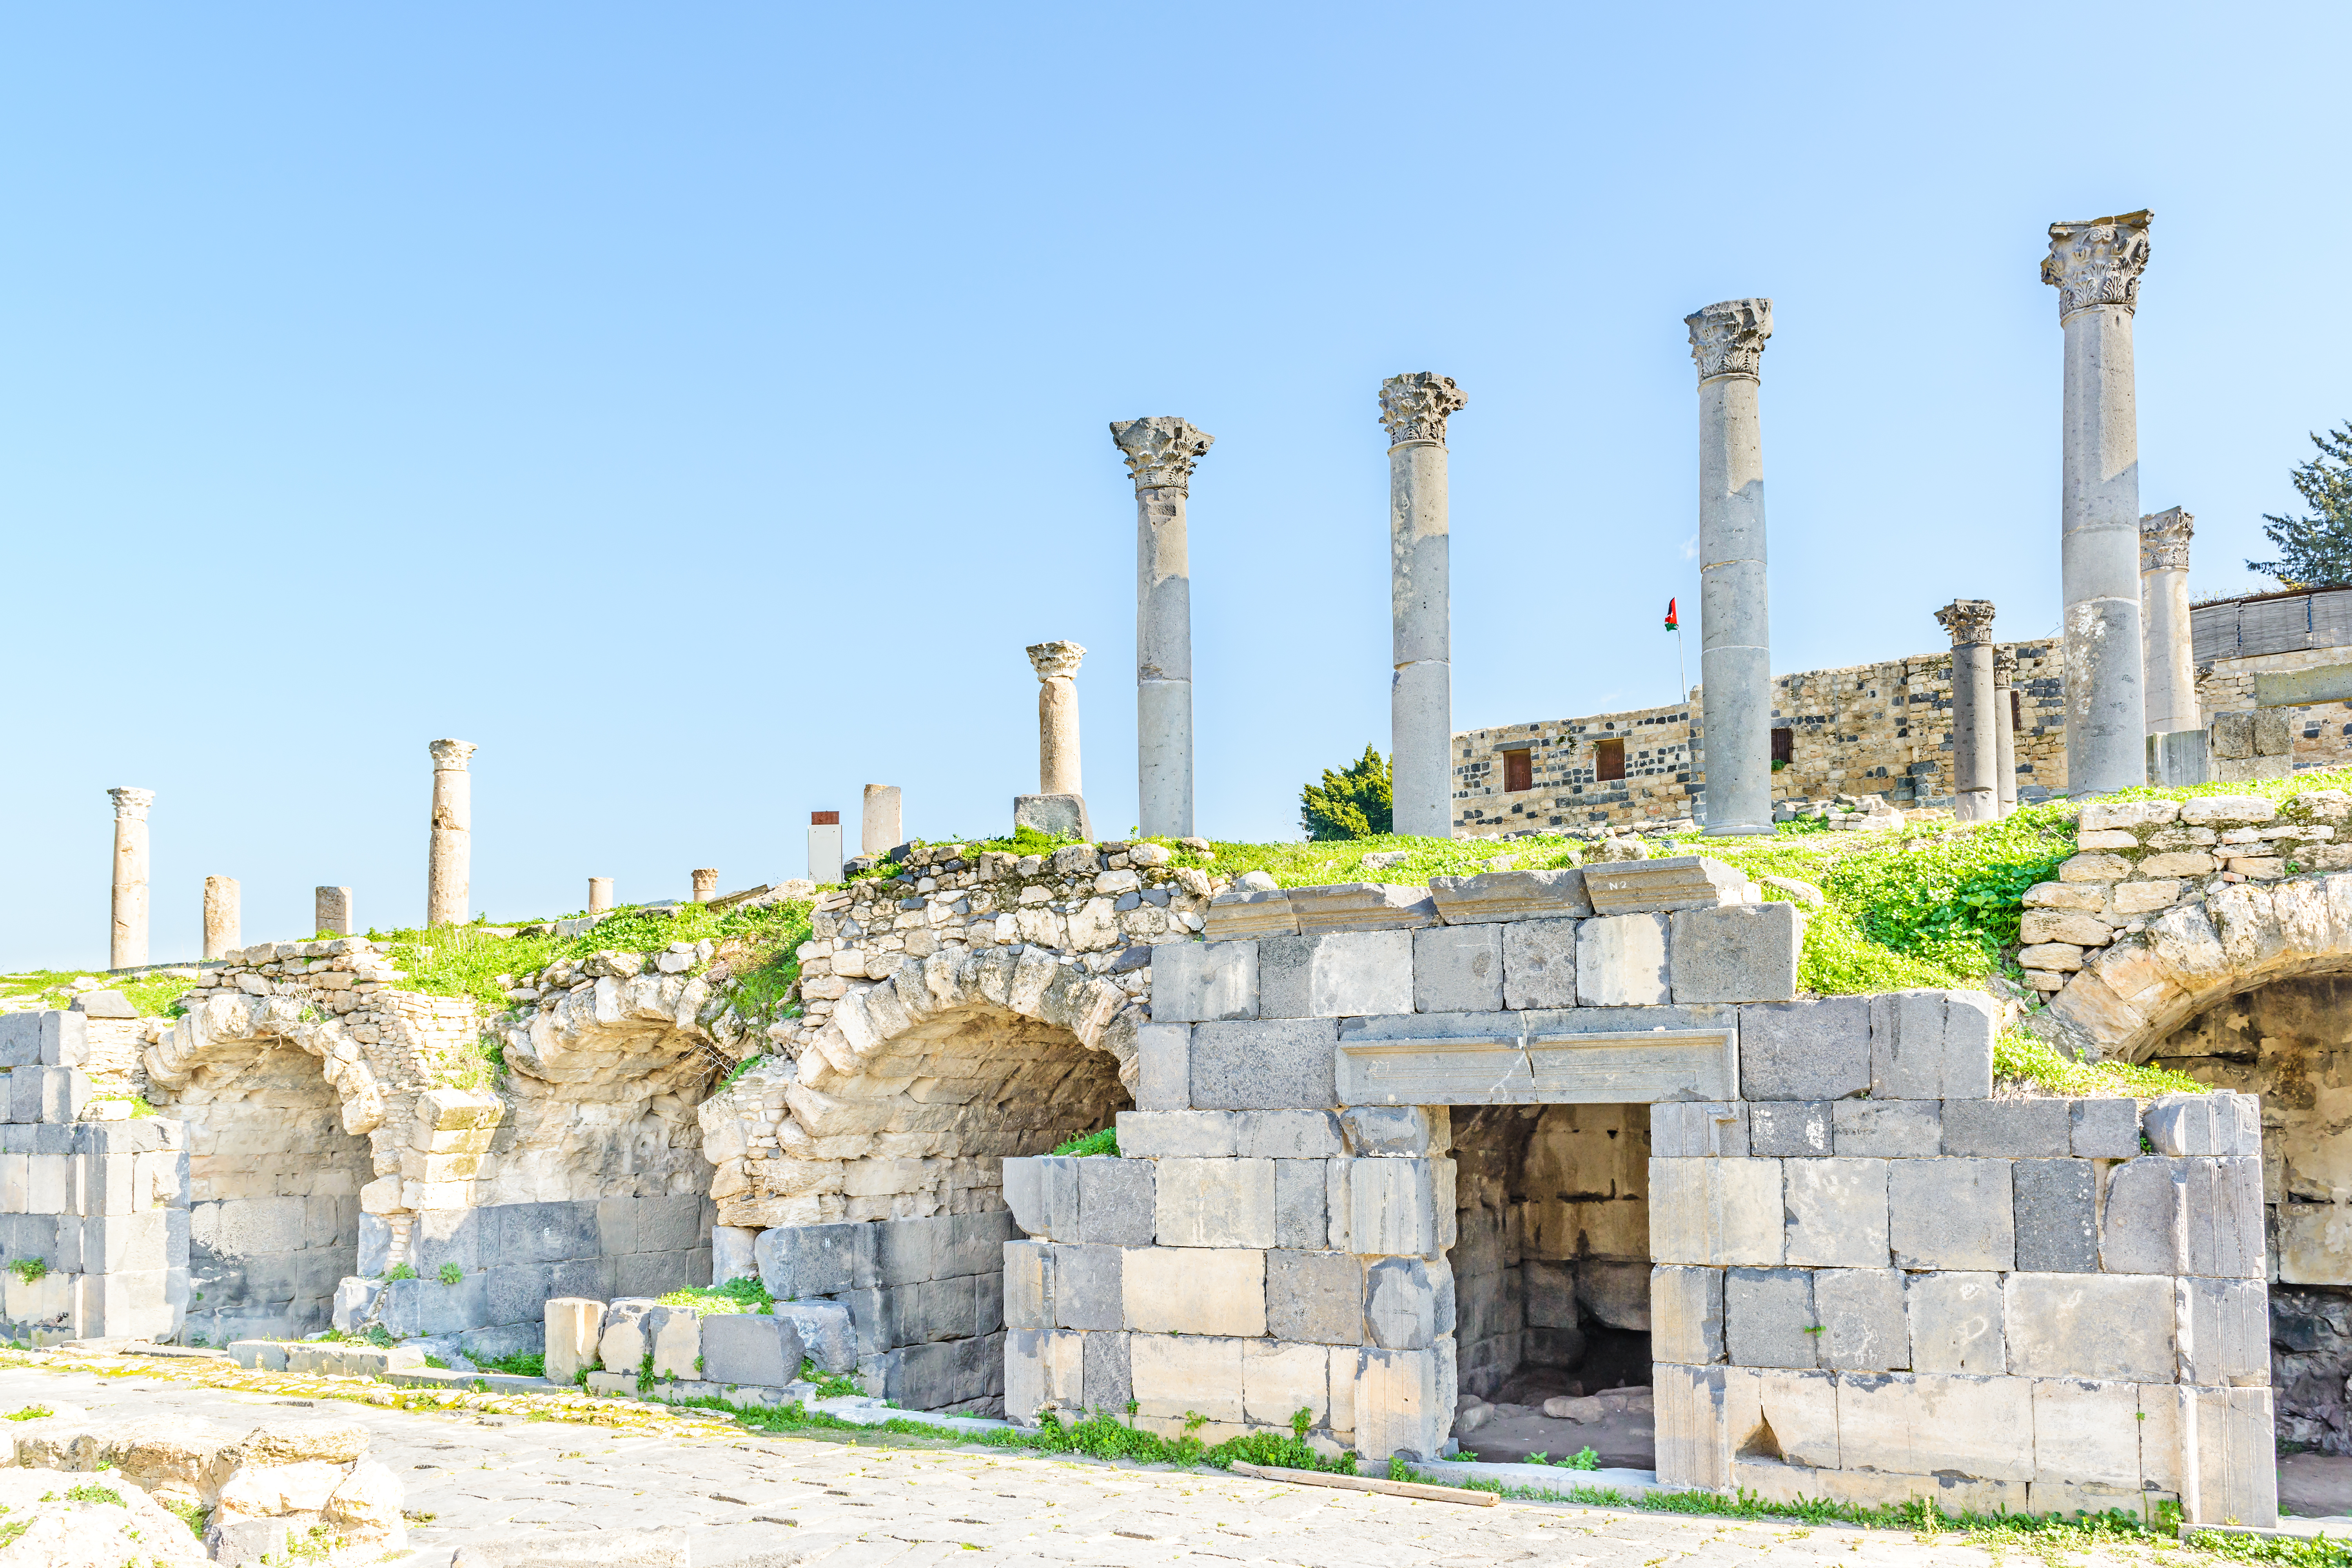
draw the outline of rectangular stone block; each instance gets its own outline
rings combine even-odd
[[[2257,1155],[2188,1160],[2183,1175],[2189,1273],[2211,1278],[2259,1279],[2264,1274],[2264,1243],[2261,1160]]]
[[[1389,1257],[1370,1263],[1365,1269],[1364,1326],[1369,1342],[1388,1349],[1418,1349],[1433,1347],[1441,1336],[1452,1333],[1456,1324],[1456,1301],[1452,1269],[1444,1260]]]
[[[710,1315],[700,1323],[701,1379],[721,1384],[782,1386],[799,1379],[804,1350],[793,1322],[771,1315],[748,1312]]]
[[[2185,1163],[2159,1156],[2144,1156],[2117,1163],[2108,1175],[2106,1197],[2100,1218],[2100,1259],[2105,1272],[2119,1274],[2175,1275],[2188,1273],[2188,1223]]]
[[[1910,1341],[1903,1273],[1888,1268],[1824,1268],[1814,1275],[1814,1307],[1822,1331],[1816,1336],[1819,1365],[1844,1371],[1898,1371],[1910,1369]]]
[[[1008,1330],[1035,1330],[1054,1327],[1057,1320],[1055,1294],[1055,1244],[1040,1240],[1024,1240],[1004,1243],[1002,1311]]]
[[[1654,1431],[1657,1477],[1663,1486],[1677,1489],[1715,1489],[1729,1485],[1731,1448],[1746,1442],[1749,1433],[1729,1434],[1727,1384],[1741,1369],[1670,1363],[1662,1358],[1654,1365]]]
[[[1286,892],[1277,889],[1260,891],[1232,889],[1213,896],[1205,917],[1205,933],[1211,943],[1298,934],[1298,923]]]
[[[1868,1463],[1883,1470],[1922,1477],[1945,1472],[1989,1480],[2031,1481],[2033,1464],[2032,1443],[2023,1440],[2032,1429],[2032,1383],[2021,1377],[1979,1377],[1920,1373],[1854,1373],[1838,1375],[1838,1426],[1840,1441],[1846,1453],[1868,1456]]]
[[[1586,892],[1596,913],[1602,916],[1706,909],[1756,901],[1756,889],[1741,872],[1709,858],[1689,856],[1586,865],[1583,868]]]
[[[1940,1272],[1906,1275],[1906,1301],[1909,1330],[1911,1367],[1918,1372],[1999,1375],[2009,1372],[2003,1323],[2004,1303],[2001,1276],[1988,1272]]]
[[[70,1010],[45,1010],[36,1015],[39,1026],[39,1062],[46,1067],[84,1067],[88,1059],[87,1015]]]
[[[2272,1391],[2266,1387],[2197,1388],[2184,1390],[2183,1446],[2191,1468],[2182,1491],[2183,1514],[2193,1523],[2239,1523],[2265,1529],[2275,1525],[2277,1469]]]
[[[2135,1494],[2141,1489],[2138,1391],[2133,1384],[2084,1379],[2037,1379],[2032,1385],[2032,1432],[2035,1482],[2090,1483]]]
[[[1941,1102],[1934,1100],[1849,1100],[1832,1102],[1830,1107],[1833,1149],[1840,1155],[1890,1158],[1934,1157],[1942,1152]]]
[[[1155,1161],[1097,1156],[1076,1160],[1078,1184],[1078,1241],[1118,1246],[1150,1246],[1155,1238]]]
[[[1206,1023],[1195,1026],[1192,1051],[1192,1103],[1197,1107],[1220,1110],[1263,1110],[1331,1107],[1338,1102],[1335,1079],[1338,1026],[1330,1017],[1306,1019]],[[1409,1011],[1409,1002],[1391,1011]]]
[[[1229,1160],[1162,1159],[1157,1162],[1156,1234],[1161,1247],[1271,1248],[1276,1243],[1275,1163],[1270,1160],[1234,1159]]]
[[[1888,1162],[1889,1237],[1896,1266],[1908,1269],[2007,1270],[2014,1267],[2014,1213],[2009,1161],[1943,1157]]]
[[[2098,1239],[2095,1215],[2095,1169],[2089,1160],[2071,1159],[2019,1159],[2012,1165],[2016,1268],[2030,1272],[2097,1272]]]
[[[2019,1273],[2011,1274],[2005,1284],[2004,1320],[2011,1372],[2021,1375],[2146,1383],[2171,1382],[2179,1371],[2174,1293],[2171,1280],[2148,1276]]]
[[[1243,1358],[1244,1340],[1237,1338],[1137,1333],[1129,1336],[1130,1377],[1139,1416],[1152,1418],[1186,1418],[1197,1413],[1213,1421],[1235,1423],[1244,1421]]]
[[[1501,931],[1503,991],[1498,1005],[1514,1009],[1575,1007],[1578,1003],[1578,952],[1581,922],[1571,919],[1529,920],[1499,927],[1474,928]]]
[[[1318,1160],[1339,1156],[1345,1152],[1337,1114],[1320,1110],[1253,1111],[1242,1113],[1237,1126],[1235,1152],[1245,1158],[1295,1159]]]
[[[2140,1102],[2128,1099],[2080,1099],[2069,1100],[2071,1114],[2071,1152],[2076,1158],[2132,1159],[2140,1152]]]
[[[1808,1473],[1839,1469],[1847,1452],[1839,1433],[1837,1380],[1825,1372],[1759,1369],[1732,1366],[1725,1369],[1724,1426],[1733,1465],[1777,1447],[1788,1466]]]
[[[1783,1258],[1790,1265],[1883,1269],[1889,1264],[1889,1185],[1892,1163],[1870,1158],[1789,1159],[1782,1166],[1786,1232]]]
[[[1437,914],[1433,898],[1424,887],[1360,882],[1295,888],[1287,890],[1302,935],[1330,931],[1361,932],[1414,929],[1436,923]],[[1410,1011],[1409,1007],[1380,1009],[1383,1011]]]
[[[1876,994],[1870,999],[1871,1094],[1873,1099],[1932,1100],[1987,1098],[1991,1092],[1995,1010],[1991,998],[1983,993],[1948,990],[1918,990]]]
[[[41,1065],[40,1045],[43,1018],[41,1013],[30,1012],[0,1013],[0,1069],[12,1069],[17,1067]]]
[[[2175,1157],[2255,1155],[2260,1153],[2259,1100],[2254,1097],[2217,1090],[2207,1093],[2165,1095],[2148,1103],[2142,1116],[2143,1130],[2158,1153]]]
[[[1328,1203],[1328,1163],[1326,1160],[1283,1159],[1275,1161],[1276,1246],[1287,1248],[1318,1249],[1328,1245],[1329,1220]]]
[[[1184,941],[1156,944],[1151,950],[1150,1014],[1155,1024],[1248,1019],[1258,1016],[1258,951],[1253,941],[1200,942]]]
[[[1271,1341],[1243,1341],[1242,1382],[1244,1415],[1250,1422],[1287,1429],[1297,1411],[1308,1411],[1311,1426],[1322,1426],[1328,1422],[1330,1405],[1328,1382],[1329,1351],[1321,1345],[1284,1343]]]
[[[1125,1327],[1123,1274],[1124,1249],[1117,1247],[1062,1245],[1055,1247],[1052,1265],[1054,1327],[1073,1330],[1119,1330]]]
[[[1351,1107],[1339,1114],[1346,1152],[1358,1155],[1423,1155],[1444,1152],[1451,1148],[1450,1114],[1444,1106],[1400,1105]]]
[[[1653,1261],[1663,1264],[1772,1266],[1783,1260],[1782,1162],[1768,1159],[1653,1160],[1648,1163]]]
[[[1003,1197],[1016,1225],[1029,1236],[1045,1238],[1076,1239],[1078,1220],[1077,1161],[1066,1156],[1007,1157],[1002,1163]],[[822,1289],[798,1280],[796,1243],[790,1235],[779,1238],[779,1245],[792,1250],[780,1252],[766,1241],[772,1232],[764,1232],[753,1249],[767,1288],[775,1295],[830,1295],[857,1283],[844,1262],[839,1284]],[[1122,1152],[1133,1152],[1127,1139],[1127,1120],[1140,1113],[1121,1112],[1118,1118]],[[793,1234],[820,1227],[791,1227]]]
[[[1365,1350],[1359,1352],[1353,1399],[1357,1452],[1362,1460],[1382,1460],[1398,1452],[1434,1455],[1451,1427],[1455,1394],[1449,1359],[1437,1350]]]
[[[1364,1342],[1362,1259],[1349,1253],[1282,1249],[1265,1254],[1266,1331],[1278,1341],[1352,1345]]]
[[[549,1380],[561,1385],[572,1384],[580,1372],[597,1365],[597,1347],[602,1335],[605,1308],[603,1301],[573,1298],[548,1299],[543,1307],[544,1373]]]
[[[1651,1269],[1652,1352],[1655,1361],[1706,1365],[1725,1361],[1724,1272],[1717,1268],[1660,1265]]]
[[[1444,1247],[1435,1201],[1435,1167],[1451,1162],[1389,1157],[1353,1159],[1348,1162],[1351,1207],[1350,1244],[1356,1254],[1433,1256]]]
[[[1413,1009],[1412,954],[1414,937],[1411,931],[1329,931],[1267,941],[1260,946],[1260,1017],[1265,1019],[1334,1017],[1412,1013]]]
[[[1494,1011],[1504,1006],[1504,932],[1507,928],[1492,925],[1434,926],[1412,932],[1412,1011],[1425,1013]]]
[[[1668,921],[1663,914],[1638,913],[1592,919],[1580,923],[1577,933],[1576,982],[1580,1004],[1588,1006],[1647,1006],[1666,1005],[1671,999]]]
[[[1746,1005],[1739,1008],[1741,1097],[1748,1100],[1836,1100],[1866,1092],[1870,1079],[1870,998],[1858,996]]]
[[[1236,1155],[1242,1118],[1235,1111],[1203,1110],[1163,1112],[1121,1111],[1114,1119],[1122,1156],[1133,1158],[1228,1158]],[[1009,1184],[1006,1202],[1013,1203]],[[1014,1162],[1005,1161],[1008,1172]],[[1017,1220],[1022,1211],[1014,1206]]]
[[[1190,1110],[1190,1048],[1192,1030],[1189,1024],[1154,1024],[1139,1026],[1136,1037],[1139,1068],[1136,1099],[1137,1109],[1145,1111]]]
[[[1471,877],[1433,877],[1428,884],[1439,916],[1449,925],[1583,918],[1592,914],[1580,867],[1547,870],[1487,872]]]
[[[1083,1336],[1083,1398],[1089,1412],[1115,1415],[1123,1415],[1133,1397],[1129,1335],[1123,1332],[1091,1332]]]
[[[1797,991],[1797,972],[1805,923],[1801,910],[1793,902],[1779,901],[1683,910],[1671,915],[1671,973],[1673,999],[1678,1004],[1780,1002],[1793,998]]]
[[[1034,1426],[1039,1415],[1047,1410],[1076,1410],[1084,1407],[1083,1363],[1085,1335],[1050,1331],[1013,1330],[1004,1336],[1004,1394],[1007,1418],[1024,1426]]]
[[[1811,1369],[1819,1364],[1812,1273],[1803,1269],[1733,1268],[1726,1271],[1724,1281],[1725,1342],[1729,1362],[1735,1365]]]
[[[2268,1386],[2273,1370],[2266,1289],[2261,1280],[2182,1278],[2175,1279],[2175,1329],[2179,1353],[2178,1378],[2183,1384],[2254,1387]]]
[[[2023,1159],[2051,1159],[2069,1156],[2072,1143],[2072,1112],[2070,1101],[2059,1099],[2040,1100],[1952,1100],[1943,1106],[1944,1152],[1948,1154]]]
[[[1258,1336],[1266,1332],[1265,1253],[1256,1250],[1152,1247],[1130,1250],[1123,1262],[1122,1287],[1127,1327],[1145,1332]]]
[[[1832,1153],[1831,1101],[1759,1101],[1748,1108],[1749,1152],[1758,1156],[1823,1157]]]

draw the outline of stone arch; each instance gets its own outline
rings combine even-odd
[[[1139,1067],[1135,1033],[1147,1014],[1118,985],[1034,946],[1024,952],[947,950],[904,962],[887,980],[848,987],[823,1025],[793,1034],[778,1055],[754,1066],[701,1108],[705,1152],[713,1159],[719,1225],[756,1228],[858,1219],[904,1218],[1003,1208],[1001,1160],[1045,1152],[1070,1136],[1093,1131],[1132,1104]]]

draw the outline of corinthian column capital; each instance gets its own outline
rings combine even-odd
[[[2042,280],[2061,289],[2061,320],[2079,310],[2102,305],[2119,305],[2128,312],[2136,308],[2137,285],[2149,258],[2148,229],[2152,213],[2146,210],[2077,222],[2060,222],[2050,225],[2051,253],[2042,263]]]
[[[1760,356],[1772,331],[1771,301],[1768,299],[1744,299],[1713,303],[1685,318],[1690,337],[1691,350],[1700,382],[1727,375],[1759,376]]]
[[[1466,397],[1450,377],[1426,372],[1400,374],[1383,381],[1380,393],[1381,420],[1389,434],[1392,445],[1422,439],[1444,444],[1448,416],[1466,406]]]
[[[1991,601],[1971,600],[1956,600],[1935,614],[1936,617],[1950,635],[1953,647],[1958,647],[1990,642],[1996,607]]]
[[[1997,689],[2012,687],[2019,660],[2014,650],[1996,645],[1994,655],[1994,683]]]
[[[2193,533],[2193,515],[2178,506],[2158,513],[2145,515],[2139,521],[2142,572],[2164,569],[2188,570],[2189,548]]]
[[[1038,678],[1042,683],[1057,678],[1076,677],[1081,659],[1087,650],[1074,641],[1055,640],[1030,646],[1025,650]]]
[[[436,771],[466,771],[468,758],[478,749],[474,743],[454,739],[442,739],[430,742],[428,747]]]
[[[147,789],[128,786],[109,789],[108,793],[114,805],[116,817],[144,821],[155,796],[154,792]]]
[[[1208,451],[1215,438],[1177,416],[1152,416],[1110,423],[1109,429],[1125,459],[1137,489],[1169,488],[1186,493],[1195,461]]]

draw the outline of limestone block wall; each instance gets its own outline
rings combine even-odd
[[[0,1016],[0,1339],[43,1343],[93,1338],[170,1339],[178,1331],[189,1296],[189,1225],[185,1130],[169,1118],[126,1118],[127,1100],[93,1100],[83,1014],[45,1010]],[[38,1279],[26,1279],[11,1265],[43,1265]]]

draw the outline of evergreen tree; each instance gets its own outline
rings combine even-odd
[[[2287,588],[2352,586],[2352,423],[2343,428],[2310,437],[2322,456],[2294,468],[2290,479],[2314,512],[2311,516],[2290,518],[2265,514],[2265,535],[2282,552],[2276,561],[2246,563],[2248,570],[2275,576]]]
[[[1311,841],[1339,840],[1386,835],[1392,831],[1392,787],[1391,764],[1369,743],[1362,758],[1342,772],[1325,770],[1320,786],[1310,783],[1302,791],[1302,825]]]

